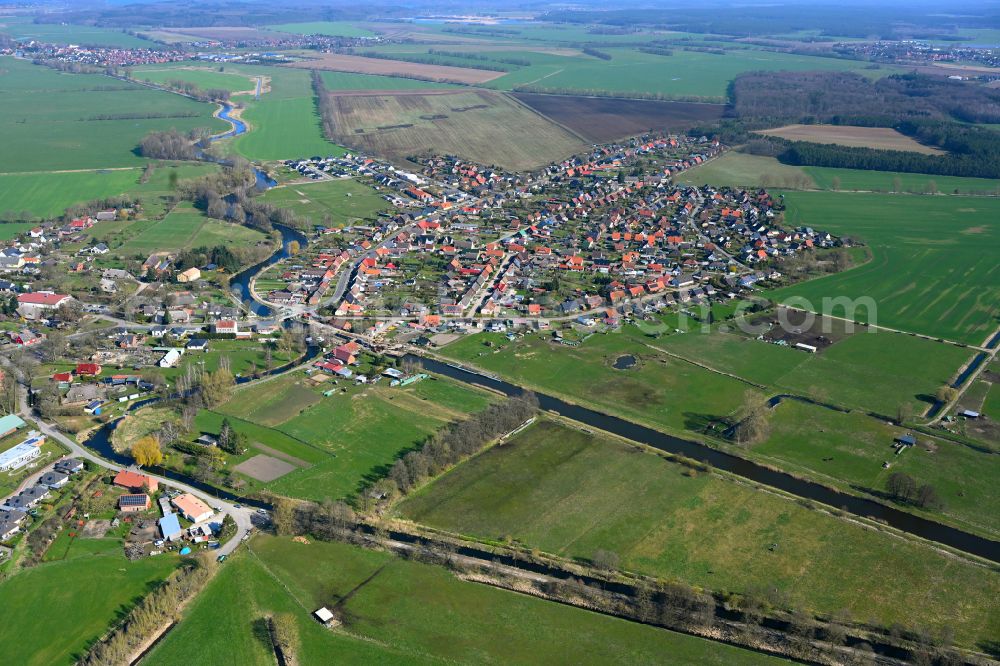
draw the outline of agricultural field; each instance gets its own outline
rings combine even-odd
[[[154,252],[173,252],[198,247],[212,247],[221,245],[244,246],[268,241],[267,236],[261,232],[238,224],[211,219],[191,204],[183,202],[169,212],[163,220],[151,220],[138,222],[129,230],[136,232],[122,245],[116,248],[116,253],[120,256],[140,256],[144,258]]]
[[[337,543],[307,542],[260,535],[249,544],[253,555],[241,554],[228,561],[172,632],[154,650],[146,660],[152,665],[191,661],[190,646],[197,643],[203,663],[273,664],[275,655],[254,632],[255,623],[265,616],[280,612],[293,613],[298,627],[300,663],[386,663],[495,662],[544,663],[563,660],[583,664],[656,664],[666,653],[675,664],[761,664],[781,662],[758,654],[457,579],[445,569],[396,558],[388,553],[368,551]],[[325,605],[342,613],[346,623],[332,631],[310,618],[309,611]]]
[[[206,40],[217,40],[221,41],[236,40],[260,40],[281,37],[270,30],[246,26],[213,26],[211,27],[182,27],[170,28],[168,32],[177,33]]]
[[[783,302],[795,296],[819,305],[824,297],[872,298],[877,306],[877,325],[979,345],[996,329],[1000,286],[1000,265],[993,259],[1000,250],[1000,199],[983,197],[923,197],[857,193],[786,192],[786,222],[791,225],[815,225],[835,234],[861,240],[869,246],[874,257],[869,263],[836,275],[826,276],[771,292],[770,296]],[[862,307],[857,313],[858,319],[870,317]]]
[[[75,204],[134,192],[142,197],[146,214],[156,214],[158,210],[155,199],[171,192],[170,179],[184,180],[198,177],[217,170],[217,165],[206,164],[151,162],[156,166],[147,183],[139,183],[144,170],[140,167],[54,173],[11,173],[0,175],[0,217],[9,218],[13,214],[27,213],[27,217],[54,217],[62,214],[66,208]]]
[[[452,66],[436,65],[341,54],[325,54],[319,57],[290,64],[288,67],[315,70],[324,70],[393,76],[414,76],[428,80],[472,85],[484,83],[503,75],[501,72]]]
[[[809,174],[801,167],[783,164],[773,157],[760,156],[734,151],[729,151],[718,157],[678,174],[676,181],[681,184],[699,186],[707,184],[718,187],[726,186],[745,187],[778,187],[790,189],[813,189],[818,186]]]
[[[381,194],[368,185],[353,179],[335,179],[316,182],[291,183],[268,190],[263,196],[263,201],[291,210],[297,217],[310,220],[313,224],[324,224],[328,222],[334,226],[344,227],[358,220],[374,218],[379,212],[391,209],[391,205],[383,199]]]
[[[448,531],[492,540],[507,539],[565,557],[588,559],[601,549],[617,552],[625,569],[721,591],[774,590],[791,605],[826,614],[847,608],[856,620],[954,628],[958,642],[971,646],[982,644],[1000,631],[1000,573],[940,553],[920,543],[904,541],[711,473],[697,472],[617,440],[583,432],[543,420],[508,441],[460,465],[403,501],[395,510],[402,517]]]
[[[1000,194],[1000,181],[991,179],[944,176],[939,175],[808,166],[804,167],[784,164],[773,157],[753,155],[736,151],[730,151],[710,161],[677,175],[677,182],[690,185],[739,186],[757,186],[788,189],[913,193],[918,194],[938,192],[945,194]]]
[[[373,90],[384,91],[458,88],[456,84],[441,83],[416,79],[369,74],[363,74],[348,72],[342,72],[323,70],[321,75],[324,86],[329,92],[346,91],[368,91]]]
[[[455,154],[480,163],[493,164],[516,170],[536,168],[551,161],[564,158],[584,147],[584,142],[573,134],[503,94],[485,91],[427,94],[351,96],[333,95],[329,97],[333,115],[332,124],[337,133],[335,141],[397,162],[424,153]]]
[[[930,155],[945,154],[941,150],[921,144],[909,137],[891,128],[850,126],[846,125],[808,125],[794,124],[774,129],[760,130],[758,133],[790,140],[826,144],[834,144],[844,146],[915,152]]]
[[[516,93],[514,97],[540,113],[596,143],[608,142],[653,130],[680,132],[694,126],[713,122],[719,119],[725,111],[724,105],[636,100],[623,104],[621,100],[615,99]]]
[[[314,386],[297,371],[256,386],[238,389],[231,401],[217,408],[218,418],[229,416],[257,426],[248,433],[252,446],[264,453],[274,449],[303,460],[293,461],[295,469],[265,484],[270,490],[288,496],[315,500],[349,498],[358,492],[363,484],[385,470],[400,453],[420,444],[426,436],[448,423],[485,408],[492,398],[489,394],[441,379],[424,381],[405,387],[358,387],[347,384],[338,388],[330,380]],[[337,388],[332,396],[323,396],[322,391]],[[294,449],[286,446],[290,440]]]
[[[317,35],[351,37],[370,37],[375,36],[374,32],[347,22],[322,21],[315,22],[291,23],[267,26],[271,30],[282,32],[306,35]]]
[[[269,89],[257,101],[251,96],[235,96],[232,101],[246,105],[240,117],[250,126],[247,133],[220,143],[228,144],[228,148],[250,160],[274,160],[306,157],[314,155],[338,155],[343,153],[343,149],[324,139],[309,74],[304,71],[287,68],[242,66],[227,65],[227,72],[251,76],[269,77]]]
[[[140,166],[147,162],[133,151],[148,132],[175,128],[182,131],[198,128],[220,131],[229,125],[211,116],[214,106],[180,96],[94,74],[66,74],[24,61],[0,57],[0,95],[5,100],[0,114],[0,143],[5,147],[0,159],[0,173],[78,170]]]
[[[4,659],[10,663],[42,666],[77,663],[90,643],[104,635],[108,627],[153,586],[164,579],[177,565],[178,559],[167,555],[130,562],[124,557],[120,539],[79,539],[73,544],[72,555],[62,560],[48,562],[20,572],[0,583],[0,596],[5,608]],[[65,612],[73,608],[74,620],[67,623]]]
[[[857,170],[825,167],[806,166],[802,168],[821,189],[834,190],[832,189],[883,192],[963,194],[1000,194],[1000,180],[981,178],[961,177],[911,173]],[[839,181],[839,186],[834,188],[835,180]]]
[[[225,72],[225,66],[217,66],[211,67],[204,64],[194,63],[173,63],[169,65],[150,65],[134,68],[131,76],[136,80],[149,82],[162,85],[174,80],[178,80],[193,84],[202,90],[215,89],[224,89],[232,93],[254,91],[256,84],[255,78],[245,75]]]
[[[154,43],[128,34],[122,30],[86,25],[59,23],[34,23],[27,17],[0,17],[0,33],[21,40],[34,40],[56,44],[75,44],[79,45],[130,48],[156,48]]]
[[[613,57],[609,61],[585,55],[567,56],[527,53],[514,50],[510,55],[531,60],[532,64],[508,73],[489,82],[487,87],[513,91],[525,86],[531,92],[612,93],[620,97],[654,95],[666,99],[693,100],[708,102],[725,102],[729,82],[742,72],[759,70],[854,71],[871,76],[884,76],[895,71],[891,68],[866,71],[860,62],[755,50],[727,51],[725,55],[676,49],[671,56],[656,55],[628,48],[604,48]]]

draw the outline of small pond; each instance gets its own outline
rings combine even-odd
[[[635,366],[637,362],[637,358],[632,355],[623,355],[616,359],[613,365],[614,369],[624,370],[629,369]]]

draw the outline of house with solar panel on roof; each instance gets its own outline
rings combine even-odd
[[[124,494],[119,499],[119,510],[123,513],[133,513],[145,511],[149,509],[152,504],[148,495],[143,493],[137,494]]]

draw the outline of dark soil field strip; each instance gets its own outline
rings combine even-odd
[[[652,130],[682,131],[695,126],[716,121],[723,116],[727,109],[726,105],[685,102],[679,102],[529,93],[513,93],[512,96],[539,113],[564,126],[594,142],[612,141]]]

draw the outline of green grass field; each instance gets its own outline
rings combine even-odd
[[[370,37],[375,36],[374,32],[343,21],[317,21],[313,22],[289,23],[267,26],[269,29],[282,32],[306,35],[318,35],[348,37]]]
[[[894,415],[900,403],[911,402],[917,414],[928,407],[929,395],[949,379],[970,356],[969,350],[908,336],[885,333],[859,333],[845,339],[819,354],[812,355],[734,334],[692,332],[665,336],[658,339],[645,338],[630,326],[620,334],[594,335],[577,347],[555,344],[539,336],[528,336],[511,344],[495,333],[468,336],[444,348],[441,353],[500,374],[531,387],[598,407],[606,412],[670,430],[702,431],[707,422],[731,415],[741,403],[746,383],[670,356],[665,351],[768,388],[770,393],[793,392],[852,408]],[[611,367],[615,359],[625,353],[639,356],[640,365],[625,372]]]
[[[31,223],[2,223],[0,226],[0,241],[8,241],[33,228],[35,225]]]
[[[444,380],[427,380],[405,387],[356,387],[343,384],[348,390],[329,397],[322,396],[320,392],[336,387],[328,382],[315,387],[308,387],[300,372],[294,372],[253,387],[238,390],[229,402],[217,408],[219,413],[245,420],[258,426],[253,433],[247,432],[250,439],[311,462],[265,485],[271,490],[287,496],[318,500],[353,497],[365,482],[377,477],[402,453],[420,444],[429,435],[447,423],[484,408],[492,398],[489,394]],[[288,441],[312,448],[313,455],[306,457],[289,450]]]
[[[150,65],[139,67],[133,69],[133,79],[160,84],[165,84],[173,80],[179,80],[193,84],[203,90],[212,89],[224,89],[233,93],[243,91],[255,91],[256,81],[248,75],[225,73],[225,66],[210,66],[203,63],[189,63],[174,63],[170,66],[164,65]]]
[[[683,172],[677,176],[677,182],[684,184],[698,186],[706,184],[717,186],[752,186],[798,188],[802,187],[811,188],[816,187],[815,181],[800,167],[783,164],[773,157],[758,156],[731,151],[704,164]]]
[[[154,43],[128,34],[123,31],[94,26],[59,23],[33,23],[29,17],[6,17],[0,17],[0,34],[6,34],[16,39],[33,40],[57,44],[76,44],[80,45],[131,48],[156,48]]]
[[[937,388],[948,382],[972,354],[969,350],[912,336],[888,332],[871,333],[865,328],[817,354],[812,354],[763,342],[742,334],[714,332],[708,335],[697,332],[666,336],[649,344],[718,370],[734,374],[749,381],[771,387],[774,392],[786,391],[846,407],[894,416],[900,404],[909,402],[917,414],[927,409]]]
[[[194,178],[215,171],[218,166],[207,164],[173,164],[159,163],[148,183],[139,184],[144,169],[138,167],[124,169],[55,173],[15,173],[0,175],[0,214],[9,211],[16,213],[27,212],[32,216],[51,217],[60,215],[70,206],[82,202],[129,193],[137,193],[143,197],[148,212],[156,212],[151,204],[156,197],[170,192],[169,179],[171,173],[176,173],[179,180]]]
[[[541,90],[614,93],[624,96],[631,94],[703,98],[707,101],[724,101],[730,81],[741,73],[749,71],[853,71],[872,77],[881,77],[897,72],[897,68],[868,69],[862,62],[765,51],[751,48],[727,52],[723,55],[677,49],[668,57],[647,53],[628,47],[602,47],[613,59],[605,60],[583,54],[578,45],[553,42],[540,46],[538,40],[513,37],[490,40],[488,47],[469,45],[426,46],[422,44],[381,45],[368,50],[423,59],[431,58],[443,64],[462,66],[474,62],[462,57],[428,53],[431,48],[448,51],[470,51],[496,61],[505,58],[529,61],[527,66],[499,64],[510,69],[506,74],[483,85],[488,88],[509,90],[522,86],[530,86]],[[584,30],[569,28],[565,31],[542,29],[537,39],[548,33],[570,35]],[[649,41],[650,35],[637,34],[624,36],[639,43]],[[584,41],[594,41],[602,35],[588,34]],[[619,44],[624,37],[615,34],[611,39]]]
[[[819,309],[823,297],[874,298],[878,325],[980,345],[997,327],[1000,298],[1000,265],[994,259],[1000,251],[1000,198],[921,197],[872,194],[789,192],[784,196],[787,205],[786,222],[791,225],[813,225],[835,234],[860,239],[869,245],[874,256],[870,263],[845,272],[817,279],[772,292],[770,296],[784,302],[793,297],[805,298]],[[856,318],[869,317],[861,307]]]
[[[346,226],[358,220],[375,218],[379,212],[391,209],[391,205],[382,198],[382,194],[366,184],[353,179],[335,179],[322,181],[288,185],[271,189],[264,194],[263,200],[294,212],[298,216],[308,220],[315,224],[320,224],[329,219],[332,225],[340,227]]]
[[[666,654],[672,664],[749,664],[780,663],[769,657],[457,579],[443,569],[337,543],[313,542],[307,545],[261,535],[251,542],[252,554],[240,554],[227,563],[179,624],[149,656],[148,664],[272,664],[275,656],[254,633],[254,622],[270,613],[287,612],[295,615],[300,635],[299,663],[369,664],[498,663],[660,664]],[[312,620],[308,613],[321,606],[336,608],[347,618],[345,624],[331,631]]]
[[[3,601],[6,629],[0,636],[0,645],[7,663],[44,666],[76,663],[90,643],[103,635],[111,623],[116,620],[154,585],[165,578],[177,564],[177,558],[167,555],[130,562],[123,555],[121,542],[115,538],[94,540],[77,540],[72,547],[73,557],[43,564],[20,572],[0,584],[0,597]],[[66,609],[72,609],[73,619],[67,622]]]
[[[0,160],[0,173],[67,170],[138,166],[146,162],[133,151],[148,132],[174,128],[184,131],[194,128],[225,129],[229,125],[211,117],[213,106],[176,95],[94,74],[67,74],[11,58],[0,58],[0,96],[4,101],[0,114],[0,142],[4,147]],[[108,115],[128,117],[109,120],[99,119]]]
[[[1000,629],[1000,574],[941,554],[930,548],[871,531],[844,520],[805,508],[796,502],[706,473],[688,475],[686,468],[613,440],[543,421],[506,442],[457,467],[402,502],[396,511],[405,518],[449,531],[491,539],[512,538],[525,545],[568,557],[591,558],[599,548],[618,552],[625,568],[668,579],[676,578],[717,591],[777,590],[795,605],[826,614],[846,607],[857,620],[953,627],[960,642],[970,646],[989,639]]]
[[[805,71],[857,71],[865,74],[864,63],[753,50],[729,52],[724,55],[676,50],[672,56],[665,57],[625,48],[607,48],[613,59],[607,61],[587,56],[564,56],[541,54],[526,55],[532,60],[532,65],[507,74],[488,83],[488,87],[508,90],[518,86],[531,86],[543,89],[565,89],[583,92],[592,91],[607,91],[619,93],[653,93],[667,96],[709,98],[718,101],[726,96],[728,83],[739,74],[748,71],[775,71],[782,70]],[[881,77],[892,72],[884,69],[875,73]],[[518,58],[526,56],[519,53]]]
[[[255,101],[252,96],[238,96],[233,100],[244,103],[246,107],[241,118],[249,124],[250,131],[243,135],[226,141],[234,151],[251,160],[272,160],[305,157],[316,155],[338,155],[344,152],[342,148],[326,140],[323,135],[308,71],[289,68],[233,66],[229,65],[226,71],[268,76],[271,80],[271,90]]]
[[[980,178],[968,178],[938,175],[859,170],[809,166],[802,168],[821,189],[832,190],[835,178],[840,180],[839,189],[844,190],[887,192],[900,191],[906,193],[924,193],[933,190],[945,194],[984,194],[995,195],[1000,194],[1000,180]]]
[[[198,247],[213,247],[219,245],[237,245],[242,246],[259,242],[268,239],[263,233],[237,224],[210,219],[190,204],[183,203],[174,208],[164,219],[139,222],[132,230],[139,231],[115,251],[119,256],[148,255],[154,252],[167,251],[177,251]]]
[[[746,386],[742,382],[641,347],[633,336],[613,334],[593,336],[576,348],[553,344],[545,337],[529,336],[510,344],[500,334],[479,334],[466,337],[444,348],[442,354],[498,373],[525,385],[574,401],[593,405],[604,412],[674,431],[703,429],[708,422],[729,415],[741,404]],[[627,371],[614,370],[611,366],[620,355],[639,353],[641,363]],[[493,342],[493,348],[484,346],[487,341]]]
[[[751,456],[790,471],[845,488],[865,488],[880,493],[885,491],[887,477],[894,472],[907,472],[921,484],[928,483],[936,489],[944,503],[943,510],[927,512],[926,516],[936,520],[947,519],[969,529],[995,537],[1000,533],[1000,497],[992,481],[1000,471],[1000,456],[964,444],[917,434],[919,445],[896,455],[892,445],[894,438],[910,431],[860,413],[846,414],[795,401],[784,401],[774,409],[769,439],[751,448]],[[882,462],[890,462],[891,468],[883,469]]]

